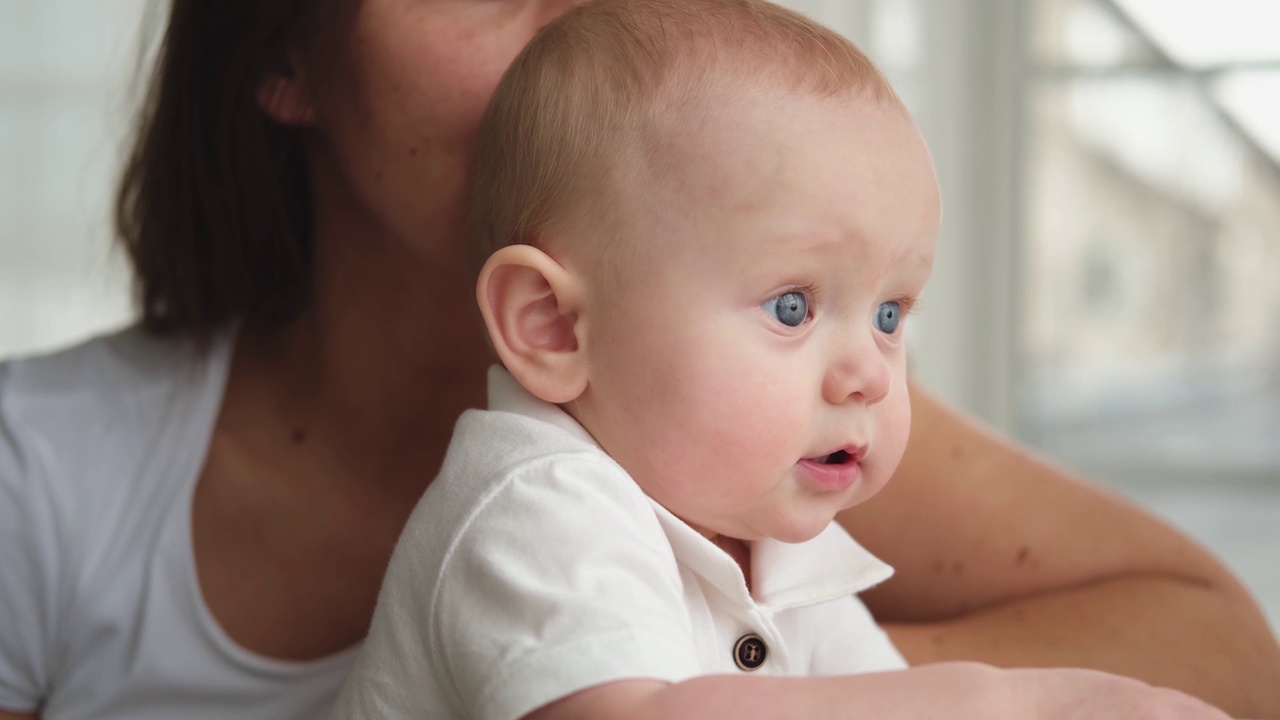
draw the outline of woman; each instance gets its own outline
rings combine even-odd
[[[458,412],[481,403],[488,360],[460,241],[466,172],[480,114],[503,69],[538,28],[574,4],[569,0],[177,0],[118,204],[120,235],[135,268],[145,329],[106,338],[49,358],[7,364],[0,376],[0,718],[323,717],[369,621],[382,573],[399,530],[438,465]],[[1239,715],[1280,714],[1280,654],[1248,592],[1203,550],[1130,506],[1073,480],[985,433],[916,388],[913,436],[903,467],[879,500],[841,519],[866,546],[898,568],[898,579],[864,598],[912,663],[965,658],[1001,665],[1076,665],[1111,670],[1197,694]]]

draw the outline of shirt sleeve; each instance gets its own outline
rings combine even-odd
[[[48,693],[51,683],[58,569],[55,517],[51,495],[44,481],[37,450],[29,439],[24,442],[20,422],[16,419],[8,380],[9,366],[0,362],[0,708],[17,712],[35,712]]]
[[[580,690],[614,680],[641,678],[677,682],[699,673],[677,562],[648,502],[627,476],[606,462],[591,457],[534,466],[510,479],[479,508],[443,567],[429,618],[438,667],[470,716],[479,720],[511,720]]]

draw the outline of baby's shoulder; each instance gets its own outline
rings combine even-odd
[[[440,474],[427,493],[453,513],[459,505],[490,513],[513,505],[543,508],[545,518],[580,510],[582,506],[617,506],[629,513],[650,517],[654,512],[645,495],[623,468],[596,444],[552,424],[516,413],[473,409],[460,417]]]
[[[584,544],[639,541],[648,545],[668,546],[651,502],[627,473],[597,446],[545,422],[514,413],[473,410],[460,417],[442,469],[419,502],[406,527],[401,546],[404,552],[417,555],[413,562],[420,567],[434,567],[439,572],[477,558],[515,557],[534,551],[546,558],[560,552],[572,558]]]

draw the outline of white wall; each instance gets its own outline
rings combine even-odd
[[[132,74],[137,29],[147,0],[0,0],[0,356],[52,347],[123,322],[129,317],[127,282],[121,263],[111,255],[108,224],[110,197],[118,161],[119,140],[125,127],[128,81]]]

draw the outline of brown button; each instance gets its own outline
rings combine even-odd
[[[757,634],[747,634],[737,640],[733,650],[734,661],[740,669],[748,672],[756,670],[763,665],[767,657],[767,647],[762,639]]]

